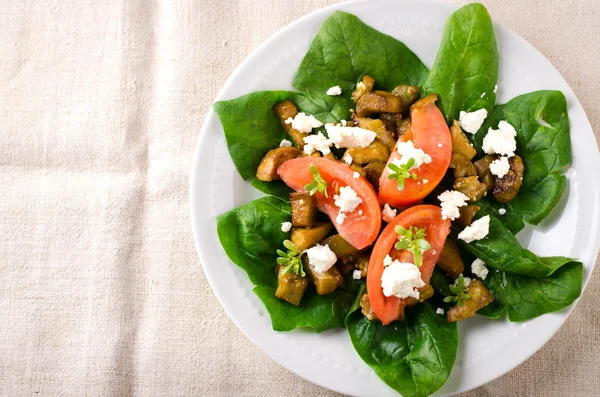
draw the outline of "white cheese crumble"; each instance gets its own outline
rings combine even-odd
[[[490,219],[489,215],[487,215],[475,221],[469,226],[465,227],[463,231],[459,233],[458,238],[468,243],[473,241],[482,239],[488,235],[489,231],[489,225]]]
[[[437,196],[441,203],[442,213],[442,219],[444,220],[449,219],[454,220],[460,217],[459,207],[466,206],[469,199],[469,197],[462,193],[457,191],[452,190],[448,190]]]
[[[328,154],[331,152],[330,148],[332,144],[331,140],[327,139],[320,131],[317,135],[310,135],[303,138],[304,142],[305,142],[304,151],[306,154],[310,155],[316,151],[320,152],[324,155]]]
[[[349,185],[344,187],[340,188],[339,195],[334,195],[334,202],[336,206],[340,208],[340,212],[350,212],[354,211],[359,204],[362,203],[362,200],[353,189]]]
[[[498,211],[499,214],[502,215],[506,214],[506,209],[502,208],[501,207]]]
[[[346,154],[343,156],[343,160],[347,165],[351,165],[353,161],[353,159],[351,155],[350,154]]]
[[[423,184],[427,184],[429,182],[428,179],[423,179]]]
[[[320,273],[324,272],[328,270],[336,263],[337,259],[336,255],[330,248],[328,244],[323,246],[318,244],[306,250],[307,257],[308,255],[309,262],[314,268],[316,272]]]
[[[354,179],[358,179],[360,177],[360,173],[359,173],[356,171],[353,172],[353,177]]]
[[[405,298],[412,297],[418,300],[420,295],[417,289],[425,286],[425,284],[421,277],[421,273],[418,267],[411,263],[394,260],[392,263],[385,267],[381,279],[381,285],[383,289],[383,294],[388,297],[393,296],[400,298]]]
[[[474,134],[478,131],[488,114],[486,109],[482,108],[474,112],[469,112],[461,111],[459,117],[459,124],[463,130],[469,133]]]
[[[341,212],[338,212],[338,215],[336,217],[336,223],[340,224],[340,225],[344,223],[345,218],[346,220],[347,215]]]
[[[409,159],[413,158],[415,162],[411,169],[420,167],[423,163],[427,164],[431,162],[431,157],[427,154],[420,148],[415,148],[413,141],[398,141],[396,148],[397,152],[401,155],[401,157],[392,161],[392,163],[398,166],[405,164],[409,161]]]
[[[342,92],[342,90],[340,86],[332,86],[334,87],[330,87],[327,91],[326,94],[330,96],[337,96],[341,94]]]
[[[346,126],[347,125],[347,121],[345,120],[341,120],[340,122],[342,126]]]
[[[464,283],[464,287],[467,288],[468,288],[471,282],[471,278],[463,276]],[[455,279],[454,285],[457,286],[458,284],[458,279],[459,278]],[[462,277],[462,274],[461,275]]]
[[[392,264],[393,262],[393,261],[389,254],[384,258],[383,263],[384,267],[386,267]]]
[[[516,149],[516,142],[515,138],[517,134],[515,129],[512,125],[505,121],[500,121],[497,131],[489,127],[488,132],[484,138],[482,148],[486,154],[499,154],[511,157],[513,156]]]
[[[313,128],[317,128],[323,126],[323,123],[318,120],[312,115],[307,115],[303,112],[299,112],[293,119],[291,117],[284,121],[287,124],[291,124],[293,129],[297,130],[303,133],[310,133]]]
[[[286,139],[283,139],[280,143],[279,147],[292,147],[292,142]]]
[[[359,210],[358,213],[359,216],[362,216],[363,214],[363,210]]]
[[[442,308],[437,308],[436,310],[436,314],[443,315],[445,314],[445,310]]]
[[[489,168],[491,173],[499,178],[503,178],[508,173],[510,169],[510,165],[508,159],[508,157],[503,156],[491,162]]]
[[[362,275],[360,270],[356,269],[357,270],[354,270],[352,275],[353,279],[359,280],[360,278],[361,280]]]
[[[376,132],[357,127],[342,126],[338,126],[331,124],[326,124],[325,127],[329,138],[337,148],[355,148],[357,147],[364,148],[370,145],[376,137]]]
[[[475,259],[471,265],[471,269],[472,273],[483,280],[485,280],[489,272],[489,271],[486,266],[486,265],[481,259],[477,258],[478,259]]]
[[[438,143],[437,146],[438,148],[442,148],[443,145],[440,143]]]
[[[292,227],[292,223],[290,222],[283,222],[281,225],[281,230],[286,233],[290,231]]]
[[[395,218],[397,214],[397,210],[392,208],[386,203],[383,208],[382,213],[382,218],[385,222],[389,223],[390,222]]]

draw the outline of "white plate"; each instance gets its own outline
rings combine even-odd
[[[252,292],[252,286],[245,274],[228,259],[218,240],[215,217],[262,195],[243,180],[236,171],[227,151],[222,128],[214,112],[209,111],[197,144],[190,183],[192,223],[196,246],[206,275],[216,295],[228,314],[249,339],[280,364],[307,380],[336,391],[354,396],[399,396],[383,383],[355,352],[344,329],[332,330],[317,334],[302,329],[284,333],[272,331],[268,314],[259,300]],[[585,264],[584,283],[589,281],[599,249],[600,189],[597,173],[600,168],[600,158],[591,127],[579,102],[568,85],[551,63],[525,40],[505,27],[495,24],[500,56],[498,103],[503,103],[520,94],[541,89],[559,89],[567,96],[573,148],[573,165],[568,171],[569,188],[555,211],[537,227],[528,227],[517,236],[523,244],[539,255],[562,255],[579,258]],[[426,65],[431,66],[438,48],[445,19],[456,7],[435,1],[368,1],[342,3],[320,10],[302,18],[278,32],[259,47],[238,67],[217,96],[216,100],[231,99],[257,90],[290,89],[293,76],[321,22],[337,9],[353,13],[369,25],[402,41],[417,54]],[[477,387],[506,373],[524,361],[544,345],[565,321],[574,305],[566,309],[522,323],[489,320],[482,317],[475,317],[459,324],[460,339],[458,356],[451,375],[446,384],[436,395],[448,395]]]

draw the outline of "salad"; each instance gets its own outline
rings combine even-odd
[[[346,328],[357,354],[391,387],[404,396],[428,396],[445,384],[455,362],[458,344],[457,323],[476,315],[519,322],[565,308],[581,295],[583,264],[566,256],[540,257],[520,246],[515,236],[527,224],[536,225],[555,208],[568,183],[563,171],[571,164],[569,124],[566,99],[560,91],[535,91],[497,105],[498,53],[492,20],[482,4],[469,4],[448,17],[435,62],[429,70],[405,44],[370,27],[351,14],[337,11],[324,21],[300,65],[292,83],[296,91],[261,91],[213,104],[225,132],[229,152],[239,174],[267,196],[218,216],[217,233],[230,260],[246,271],[277,332],[303,327],[319,332],[333,328]]]

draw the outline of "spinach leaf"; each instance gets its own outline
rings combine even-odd
[[[381,89],[390,90],[401,84],[421,85],[427,74],[428,70],[415,54],[399,41],[368,26],[355,16],[341,11],[336,11],[323,22],[308,51],[302,61],[293,81],[293,86],[305,95],[298,106],[303,110],[309,112],[324,122],[336,122],[349,116],[349,109],[355,106],[351,98],[351,94],[359,80],[364,74],[375,78],[377,87]],[[337,84],[342,88],[342,96],[327,96],[326,91]]]
[[[498,319],[506,309],[504,305],[497,300],[494,301],[482,308],[477,311],[477,315],[478,314],[482,315],[491,319]]]
[[[554,272],[551,276],[540,278],[508,273],[489,268],[489,274],[484,283],[494,296],[498,302],[505,306],[510,320],[514,322],[528,320],[544,314],[556,311],[568,306],[581,295],[582,286],[583,263],[574,261],[567,263]]]
[[[435,308],[427,303],[422,303],[411,309],[406,310],[406,319],[402,322],[396,321],[384,327],[379,321],[368,321],[359,310],[349,314],[346,320],[346,324],[352,342],[358,354],[376,373],[388,385],[406,397],[416,397],[427,396],[440,388],[446,381],[449,376],[456,357],[458,340],[456,323],[447,323],[446,318],[435,313]]]
[[[489,128],[497,128],[499,122],[505,120],[515,127],[517,134],[517,153],[523,160],[525,167],[522,186],[516,198],[507,204],[494,203],[495,207],[504,207],[508,212],[501,218],[514,234],[524,227],[524,222],[536,225],[548,215],[557,204],[566,187],[567,181],[565,176],[561,175],[572,162],[569,123],[566,99],[561,91],[538,91],[516,97],[504,105],[496,106],[474,138],[474,146],[481,152],[482,142]]]
[[[251,185],[260,191],[269,195],[274,196],[278,198],[287,202],[291,201],[288,195],[294,191],[286,185],[283,181],[278,180],[269,182],[261,181],[253,177]]]
[[[222,124],[226,139],[229,152],[236,168],[244,180],[254,177],[259,164],[266,153],[270,150],[279,146],[281,140],[289,138],[282,126],[278,117],[272,108],[278,102],[296,97],[297,93],[286,91],[259,91],[228,101],[220,101],[213,104],[214,109]]]
[[[447,19],[437,56],[430,73],[423,87],[423,95],[435,93],[439,96],[438,105],[448,123],[459,119],[460,111],[473,111],[483,108],[490,112],[495,102],[496,95],[494,91],[498,75],[498,54],[495,35],[491,18],[485,7],[477,3],[464,6],[455,12]]]
[[[326,296],[319,296],[309,287],[298,308],[273,296],[277,287],[277,277],[274,271],[277,256],[276,249],[283,249],[282,242],[291,235],[281,231],[281,223],[291,219],[291,205],[275,197],[266,197],[251,202],[219,216],[217,220],[217,230],[220,241],[228,257],[238,266],[245,270],[250,280],[255,286],[254,291],[263,302],[270,315],[274,331],[285,331],[300,327],[309,327],[318,332],[331,328],[344,326],[344,319],[354,299],[354,292],[349,288],[341,288]]]

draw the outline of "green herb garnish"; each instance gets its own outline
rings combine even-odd
[[[318,169],[314,165],[310,165],[309,170],[313,174],[313,178],[312,182],[306,185],[305,188],[310,194],[310,195],[314,195],[317,191],[323,194],[328,199],[327,186],[328,188],[328,183],[324,180],[320,174]]]
[[[399,165],[392,163],[388,164],[388,168],[394,172],[390,172],[387,179],[394,179],[398,184],[398,190],[402,191],[404,188],[404,183],[405,179],[409,179],[418,180],[423,178],[418,178],[415,173],[409,173],[410,169],[414,166],[415,162],[415,158],[411,158],[404,164]]]
[[[431,248],[430,243],[425,239],[426,235],[425,230],[410,226],[408,230],[399,225],[397,225],[394,230],[398,235],[398,241],[395,245],[395,249],[401,250],[405,249],[411,251],[414,256],[414,264],[419,268],[422,264],[422,253]]]
[[[280,271],[282,275],[290,271],[298,276],[305,277],[306,275],[304,271],[301,259],[301,252],[297,250],[293,243],[289,240],[285,240],[283,243],[284,247],[289,251],[285,252],[281,250],[277,250],[277,254],[280,256],[277,259],[277,264],[286,266]]]
[[[447,303],[456,302],[458,306],[462,306],[464,300],[470,299],[470,295],[466,293],[466,289],[463,275],[461,274],[458,278],[456,284],[449,285],[449,290],[455,295],[449,295],[442,300]]]

